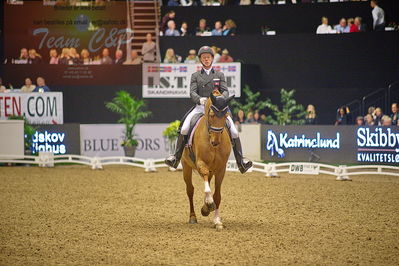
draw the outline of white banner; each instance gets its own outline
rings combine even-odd
[[[19,92],[15,93],[0,93],[0,119],[4,120],[13,115],[26,117],[30,124],[63,124],[63,97],[62,92],[31,93],[26,93]]]
[[[143,64],[143,88],[142,92],[143,98],[190,98],[190,83],[191,75],[203,67],[199,64]],[[234,94],[237,98],[241,96],[241,63],[218,63],[213,66],[215,70],[223,72],[225,76],[230,95]]]
[[[124,125],[120,124],[80,124],[81,151],[81,155],[102,157],[111,156],[124,156],[124,151],[121,145],[124,134]],[[150,158],[155,159],[166,158],[170,152],[166,149],[169,146],[162,133],[169,124],[138,124],[135,128],[135,139],[139,142],[136,151],[135,156],[139,158]]]

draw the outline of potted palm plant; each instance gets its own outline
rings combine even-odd
[[[111,102],[106,102],[105,104],[106,108],[113,112],[118,114],[121,116],[117,123],[122,123],[125,125],[124,138],[122,145],[125,152],[125,156],[134,157],[135,151],[138,143],[136,139],[134,139],[134,129],[137,123],[141,120],[148,117],[152,113],[149,111],[145,111],[146,104],[144,100],[140,99],[136,99],[130,95],[127,91],[122,90],[117,92],[115,97],[113,98]]]
[[[175,152],[176,140],[179,134],[178,131],[180,125],[180,121],[179,120],[175,120],[175,121],[170,123],[167,128],[163,131],[163,135],[166,140],[166,142],[168,145],[168,149],[170,154],[172,154]]]

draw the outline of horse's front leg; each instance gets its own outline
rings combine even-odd
[[[223,226],[219,211],[220,207],[221,199],[221,187],[222,183],[225,173],[226,168],[224,168],[215,173],[215,191],[213,197],[216,205],[214,221],[214,224],[217,230],[219,230],[223,229]]]
[[[204,190],[205,196],[204,205],[201,210],[202,215],[204,216],[208,216],[210,212],[214,211],[216,207],[216,206],[213,199],[211,190],[210,186],[210,182],[211,178],[209,169],[204,162],[200,161],[197,164],[199,174],[203,177],[204,181]]]

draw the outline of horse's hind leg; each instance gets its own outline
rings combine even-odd
[[[192,168],[187,164],[186,164],[183,159],[182,163],[183,165],[183,174],[184,180],[186,184],[186,189],[187,195],[189,199],[190,209],[190,214],[189,223],[191,224],[195,224],[198,222],[197,221],[194,209],[193,200],[194,191],[194,187],[192,183]]]

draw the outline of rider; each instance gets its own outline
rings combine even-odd
[[[179,135],[177,141],[175,154],[168,157],[165,162],[169,167],[177,168],[183,152],[186,141],[187,142],[191,119],[197,114],[200,113],[204,114],[204,106],[209,96],[213,90],[213,79],[219,79],[220,83],[219,90],[222,95],[227,98],[229,94],[225,78],[223,73],[213,69],[212,65],[214,54],[212,49],[208,46],[202,46],[198,52],[198,56],[202,65],[202,69],[192,74],[190,85],[190,96],[196,105],[183,120],[180,128],[179,129]],[[243,157],[241,144],[237,130],[231,117],[227,116],[227,125],[229,129],[231,139],[234,153],[238,167],[241,173],[245,173],[252,165],[252,162],[244,159]]]

